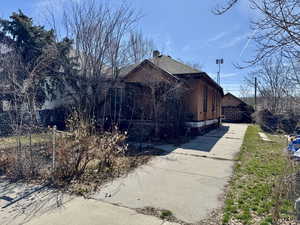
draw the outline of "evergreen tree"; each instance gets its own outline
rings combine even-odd
[[[71,39],[65,38],[61,41],[56,41],[55,32],[52,30],[46,30],[43,26],[35,25],[33,23],[33,19],[26,16],[20,9],[18,13],[13,13],[9,20],[3,19],[0,18],[0,45],[5,46],[9,50],[4,53],[0,52],[2,63],[8,63],[4,60],[15,57],[14,63],[18,66],[17,74],[14,74],[14,81],[9,84],[15,89],[19,89],[20,92],[26,92],[27,96],[30,96],[28,104],[30,108],[43,105],[47,97],[51,96],[51,98],[55,97],[58,88],[62,90],[63,88],[63,82],[60,82],[64,75],[70,75],[75,72],[74,67],[75,66],[74,59],[70,57],[70,52],[73,43]],[[2,76],[9,78],[10,74],[3,67],[2,72]],[[23,97],[20,94],[20,102],[24,101]],[[13,79],[6,79],[10,81]]]

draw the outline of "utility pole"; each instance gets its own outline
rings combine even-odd
[[[255,84],[254,97],[255,111],[257,110],[257,79],[255,76]]]
[[[224,62],[223,58],[219,59],[216,59],[216,64],[220,66],[219,67],[217,77],[217,82],[220,86],[220,76],[221,64],[225,63]]]

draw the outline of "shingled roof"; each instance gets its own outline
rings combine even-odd
[[[160,56],[149,59],[150,61],[162,69],[169,72],[170,73],[175,75],[178,74],[189,74],[203,72],[176,60],[170,57],[171,56],[160,55]]]
[[[176,60],[169,56],[161,55],[159,55],[159,56],[148,59],[151,62],[162,69],[169,73],[174,75],[181,74],[187,74],[199,73],[203,72],[183,63]],[[120,77],[124,77],[136,67],[141,64],[140,63],[136,63],[136,64],[129,65],[120,69],[119,74]]]
[[[145,63],[147,62],[152,64],[166,72],[171,75],[172,75],[177,78],[184,80],[192,78],[199,79],[203,79],[210,83],[212,85],[216,87],[222,94],[223,96],[223,91],[222,87],[215,82],[211,77],[204,72],[200,70],[196,69],[177,60],[176,60],[169,56],[161,55],[155,55],[157,56],[153,56],[153,58],[147,59],[140,63],[134,64],[121,68],[119,72],[119,77],[122,78],[126,77],[129,73],[133,72],[137,68],[141,66]]]

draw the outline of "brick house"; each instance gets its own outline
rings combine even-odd
[[[126,86],[129,87],[133,85],[139,85],[146,87],[149,83],[157,81],[165,82],[174,87],[179,87],[179,89],[183,90],[183,99],[182,103],[184,110],[186,126],[195,131],[202,131],[210,127],[215,127],[220,124],[221,112],[221,102],[223,95],[223,89],[206,73],[176,60],[169,56],[161,55],[158,51],[154,51],[152,58],[144,60],[141,63],[129,66],[120,70],[121,83]],[[147,96],[145,97],[135,97],[136,100],[143,102],[142,104],[146,104],[147,100]],[[129,88],[125,88],[125,96],[128,89]],[[145,108],[144,113],[149,112]],[[141,89],[145,92],[146,88]]]

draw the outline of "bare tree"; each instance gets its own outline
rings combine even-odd
[[[293,94],[293,86],[289,80],[287,76],[291,73],[290,67],[283,64],[280,58],[275,59],[265,59],[260,63],[260,67],[256,70],[250,74],[248,78],[246,78],[248,84],[254,89],[254,77],[258,78],[257,79],[260,102],[263,108],[267,109],[276,114],[286,112],[289,110],[289,103]]]
[[[252,38],[257,44],[257,49],[255,57],[247,62],[250,65],[256,64],[263,59],[271,56],[278,55],[293,59],[299,58],[300,42],[300,31],[299,33],[300,17],[299,13],[300,7],[300,2],[297,0],[275,0],[271,1],[267,0],[248,0],[249,6],[260,15],[252,21],[252,28],[254,35]],[[223,6],[217,6],[213,13],[219,15],[223,14],[226,12],[239,2],[239,0],[230,0]]]
[[[136,31],[137,23],[141,15],[134,8],[124,2],[119,7],[113,7],[107,3],[89,0],[87,1],[72,1],[65,4],[62,15],[62,21],[57,21],[56,13],[53,8],[46,9],[47,21],[53,29],[59,29],[58,23],[62,23],[64,31],[58,31],[55,33],[65,33],[69,39],[73,40],[73,50],[71,54],[74,59],[78,62],[77,69],[78,71],[74,73],[66,73],[64,80],[66,87],[67,96],[71,97],[73,104],[77,110],[81,111],[80,115],[84,115],[90,118],[95,118],[100,122],[104,123],[108,121],[112,123],[117,123],[121,116],[122,104],[121,100],[124,98],[124,85],[119,82],[127,66],[140,62],[152,53],[153,47],[153,42],[143,36],[142,32]]]
[[[228,0],[225,4],[221,5],[218,4],[213,11],[215,14],[220,15],[224,14],[225,13],[236,5],[239,1],[240,0]]]
[[[14,130],[16,131],[23,127],[23,112],[26,112],[31,125],[37,125],[37,111],[43,102],[40,98],[45,98],[44,93],[41,93],[41,89],[46,89],[47,76],[44,72],[53,66],[53,62],[58,56],[55,46],[49,46],[35,61],[34,66],[23,63],[19,52],[13,49],[8,50],[6,53],[0,54],[0,67],[3,71],[2,76],[2,80],[8,89],[3,90],[8,97],[7,97],[10,103],[10,107],[16,118],[12,119],[12,124],[14,124]]]
[[[109,4],[96,2],[97,1],[90,1],[72,2],[64,6],[63,19],[64,29],[68,37],[74,41],[72,56],[78,61],[78,73],[74,74],[66,74],[65,79],[66,84],[70,86],[69,93],[73,100],[77,109],[83,112],[82,115],[94,117],[99,117],[100,112],[103,112],[103,108],[108,97],[110,90],[118,85],[120,69],[132,63],[136,63],[147,55],[152,42],[147,39],[143,38],[142,34],[135,32],[135,24],[141,16],[136,10],[125,3],[116,8],[112,8]],[[57,22],[52,23],[57,25]]]
[[[249,82],[244,82],[244,83],[240,85],[240,95],[242,100],[246,103],[250,105],[254,105],[254,100],[253,93],[254,89],[250,84],[249,86]]]
[[[145,38],[141,32],[137,32],[133,31],[130,33],[130,37],[128,43],[128,56],[129,62],[138,63],[142,61],[142,60],[146,58],[150,58],[152,53],[154,49],[154,44],[152,40],[148,39]]]

